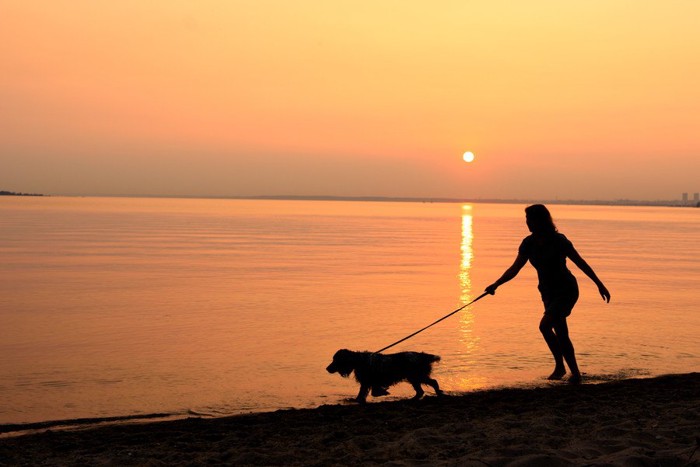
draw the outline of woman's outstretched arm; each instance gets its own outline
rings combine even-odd
[[[609,302],[611,297],[608,290],[590,266],[581,256],[572,245],[570,252],[569,250],[568,256],[577,267],[582,271],[598,286],[599,292],[605,301]]]
[[[518,254],[514,262],[503,274],[500,278],[486,288],[484,291],[492,295],[493,295],[498,287],[516,277],[519,272],[522,268],[527,262],[527,257],[523,256],[525,255]]]

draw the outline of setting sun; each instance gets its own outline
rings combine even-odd
[[[475,157],[473,153],[469,151],[463,154],[463,159],[464,161],[469,163],[474,161]]]

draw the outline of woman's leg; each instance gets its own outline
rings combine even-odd
[[[552,316],[545,314],[540,323],[539,328],[555,360],[555,368],[552,374],[547,378],[551,380],[560,380],[566,373],[564,362],[564,357],[558,337],[554,330],[555,328],[555,322],[559,320],[552,317]],[[565,319],[563,324],[566,325]]]
[[[566,318],[560,318],[553,321],[553,329],[557,339],[561,353],[571,372],[570,382],[575,383],[580,382],[581,378],[580,372],[577,363],[573,344],[570,340]]]

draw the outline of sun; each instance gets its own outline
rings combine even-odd
[[[470,163],[474,161],[475,157],[473,153],[469,151],[468,151],[463,154],[463,160],[466,162]]]

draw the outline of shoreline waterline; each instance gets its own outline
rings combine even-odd
[[[280,412],[317,410],[322,407],[357,405],[352,394],[348,392],[348,397],[335,403],[322,404],[317,406],[246,409],[223,415],[218,415],[190,410],[167,413],[147,413],[53,420],[23,423],[0,423],[0,438],[37,434],[53,430],[88,430],[106,426],[129,424],[143,424],[191,419],[212,420],[246,416],[253,416]],[[496,386],[469,391],[444,391],[445,397],[450,398],[474,397],[479,394],[496,394],[509,391],[529,391],[544,390],[564,386],[579,386],[569,384],[565,378],[559,381],[551,381],[543,377],[535,381]],[[639,380],[649,380],[698,375],[699,373],[654,375],[637,374],[633,376],[624,373],[605,375],[591,375],[584,372],[583,385],[591,386],[595,385],[614,384],[626,381]],[[367,404],[384,404],[403,403],[410,399],[404,396],[369,397]],[[435,397],[431,392],[427,392],[423,399]]]
[[[603,383],[576,385],[561,384],[530,389],[509,388],[472,392],[457,396],[427,397],[420,401],[405,400],[357,405],[342,404],[209,419],[198,418],[130,424],[118,424],[78,430],[52,431],[0,439],[0,463],[11,465],[94,465],[103,464],[156,465],[201,465],[213,463],[235,465],[505,465],[629,465],[630,461],[642,465],[698,465],[700,440],[700,372]]]

